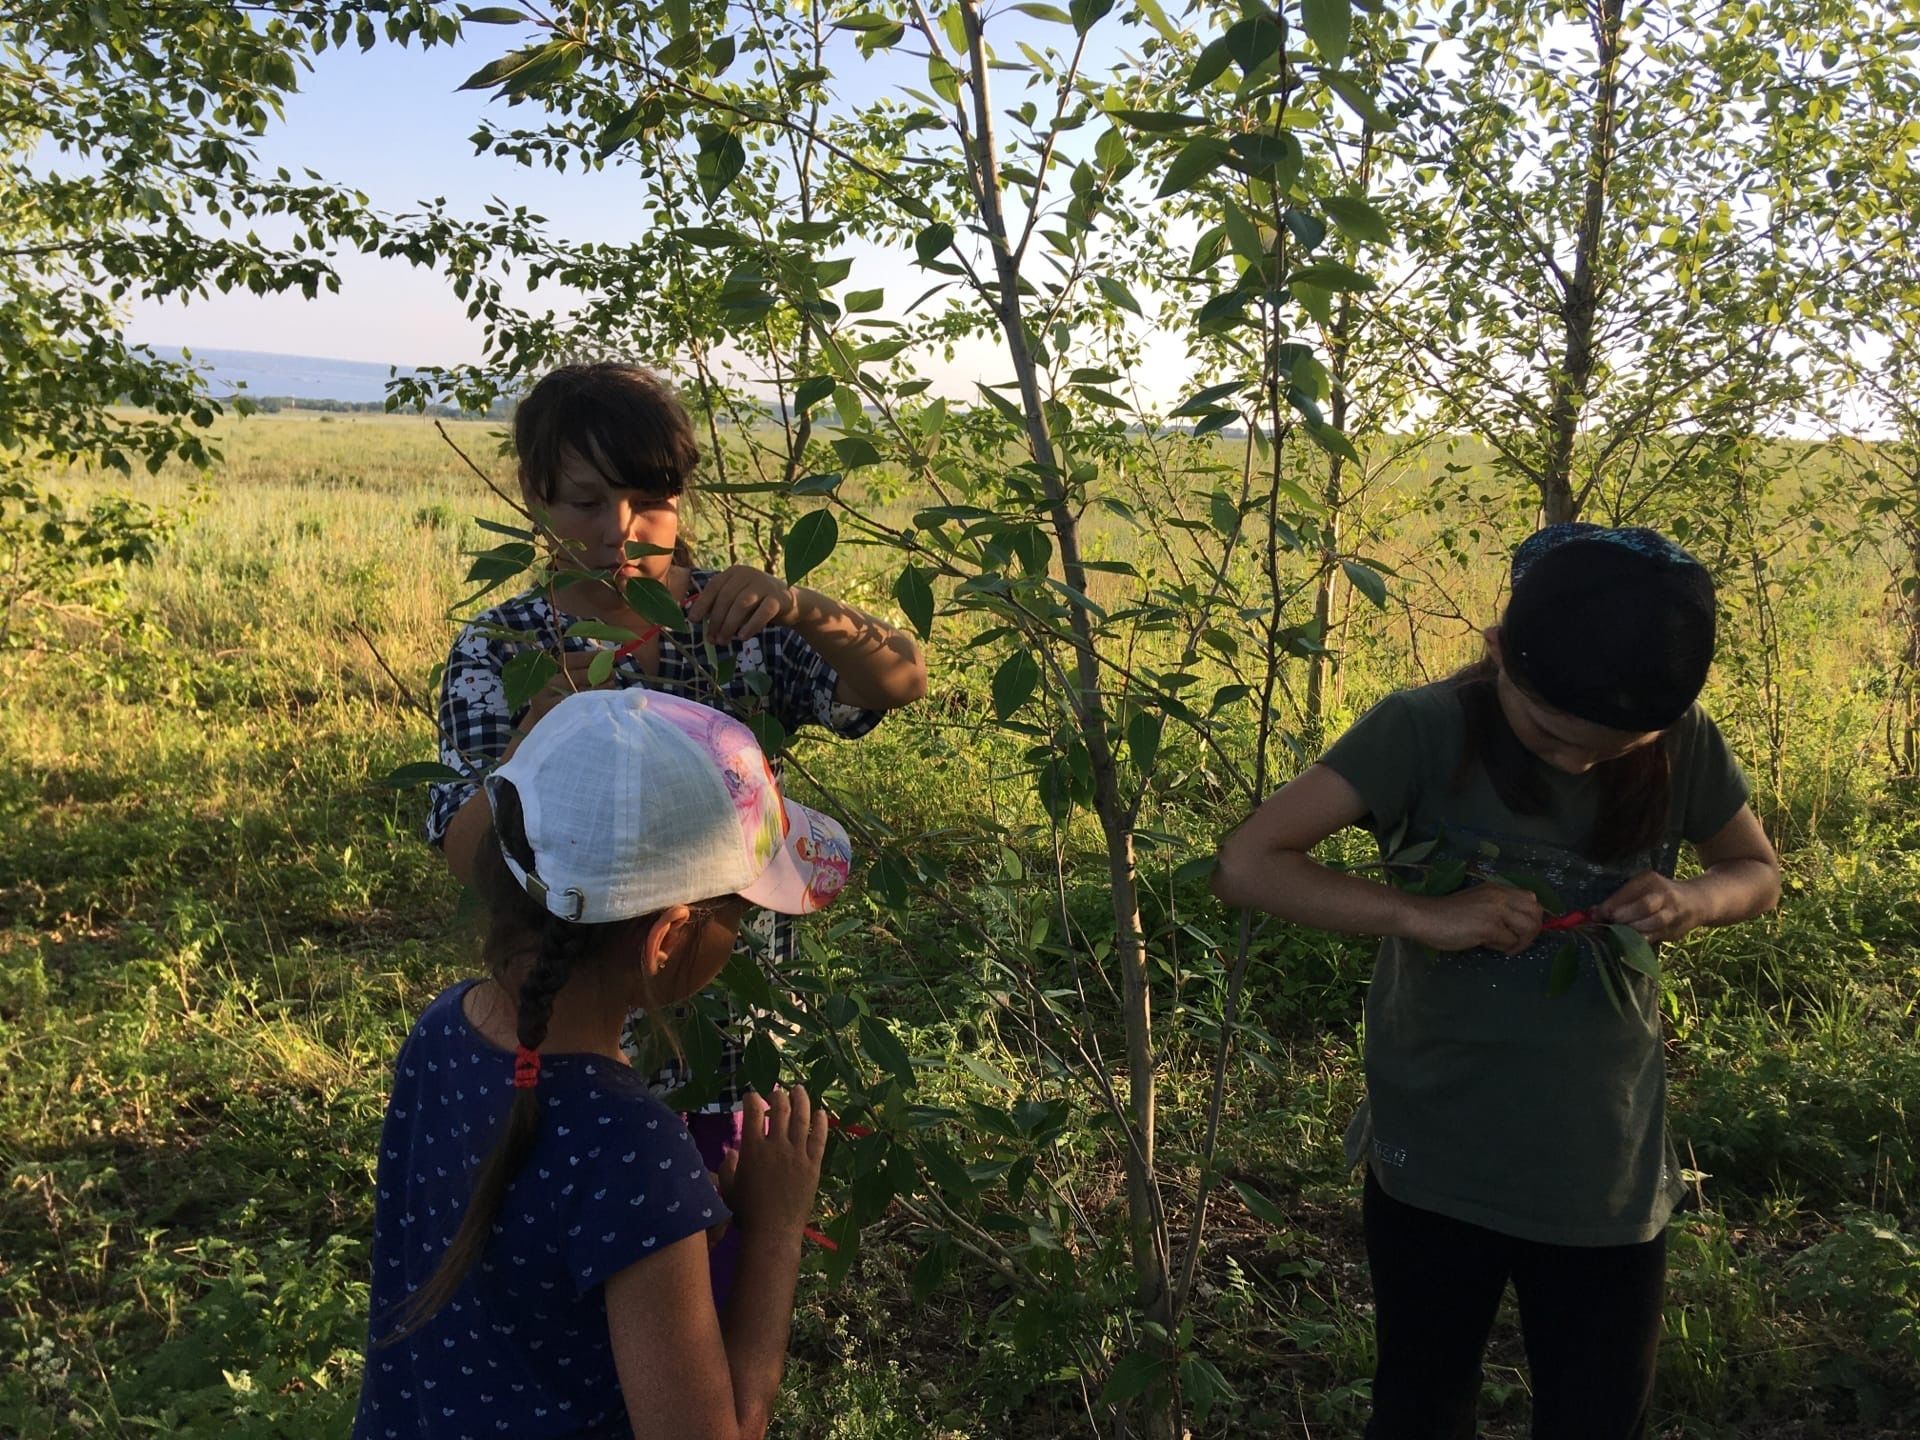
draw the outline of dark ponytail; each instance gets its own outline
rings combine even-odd
[[[546,1038],[555,998],[579,968],[624,946],[631,953],[652,922],[653,916],[595,924],[575,924],[557,918],[527,895],[506,865],[500,851],[503,844],[526,871],[536,868],[516,790],[505,782],[491,788],[496,844],[484,844],[476,884],[491,907],[486,955],[496,979],[537,940],[538,954],[517,995],[517,1044],[536,1051]],[[485,1250],[507,1190],[523,1168],[539,1134],[542,1107],[537,1087],[517,1089],[499,1138],[480,1167],[460,1224],[430,1279],[409,1297],[402,1311],[400,1327],[380,1343],[393,1343],[415,1333],[451,1300]]]
[[[1466,784],[1476,768],[1484,771],[1501,802],[1516,815],[1544,815],[1552,805],[1543,762],[1525,747],[1507,720],[1497,691],[1499,668],[1488,656],[1452,676],[1465,721],[1463,749],[1452,781],[1456,791]],[[1592,831],[1583,848],[1588,858],[1597,862],[1615,861],[1658,846],[1667,833],[1671,795],[1671,759],[1669,734],[1597,766],[1591,772],[1599,789],[1599,806]]]

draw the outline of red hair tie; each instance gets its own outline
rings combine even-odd
[[[540,1057],[537,1051],[523,1045],[516,1048],[513,1084],[515,1089],[530,1089],[537,1086],[540,1072]]]

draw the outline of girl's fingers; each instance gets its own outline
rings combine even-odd
[[[811,1126],[811,1102],[803,1085],[795,1085],[790,1091],[791,1103],[787,1136],[790,1142],[800,1144],[805,1141]]]
[[[823,1158],[831,1121],[831,1117],[825,1107],[818,1107],[813,1114],[811,1128],[806,1139],[807,1154],[811,1162],[818,1165]]]
[[[739,638],[743,628],[757,612],[762,599],[751,590],[744,590],[732,602],[722,626],[725,638],[729,641]]]
[[[768,1108],[766,1101],[756,1093],[748,1092],[744,1099],[742,1107],[742,1135],[739,1153],[744,1154],[750,1151],[757,1151],[766,1139]]]
[[[779,615],[782,607],[778,600],[770,597],[761,600],[755,610],[740,628],[735,638],[742,640],[750,639],[762,633]]]

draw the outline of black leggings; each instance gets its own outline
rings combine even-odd
[[[1532,1435],[1538,1440],[1640,1440],[1646,1431],[1661,1317],[1666,1250],[1664,1234],[1644,1243],[1604,1247],[1559,1246],[1523,1240],[1401,1203],[1386,1194],[1368,1170],[1362,1205],[1376,1310],[1377,1365],[1367,1440],[1473,1440],[1483,1352],[1508,1280],[1515,1288],[1534,1397]]]

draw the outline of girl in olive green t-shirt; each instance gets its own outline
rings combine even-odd
[[[1536,1437],[1630,1440],[1645,1433],[1664,1282],[1665,1226],[1681,1185],[1665,1127],[1665,1080],[1656,985],[1633,975],[1618,1006],[1589,959],[1561,994],[1549,994],[1548,975],[1570,925],[1629,925],[1653,944],[1760,914],[1778,900],[1778,865],[1719,731],[1695,703],[1713,651],[1712,580],[1688,553],[1649,530],[1558,524],[1518,548],[1504,621],[1486,631],[1487,659],[1451,680],[1388,696],[1223,844],[1214,887],[1221,897],[1304,925],[1382,938],[1366,1009],[1367,1099],[1348,1134],[1349,1158],[1366,1166],[1364,1209],[1379,1350],[1369,1440],[1473,1436],[1481,1354],[1506,1285],[1514,1285],[1531,1372]],[[1308,852],[1352,823],[1423,849],[1425,864],[1489,876],[1445,896],[1418,895],[1322,867]],[[1565,910],[1551,917],[1536,892],[1493,881],[1499,871],[1536,876]],[[1672,878],[1681,843],[1693,845],[1703,870],[1683,883]]]

